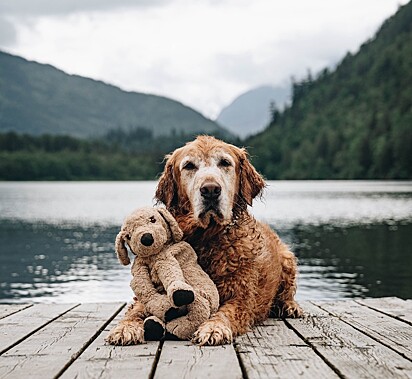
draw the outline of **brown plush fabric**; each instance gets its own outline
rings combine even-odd
[[[218,310],[219,297],[216,287],[212,281],[197,263],[197,256],[193,249],[187,242],[181,241],[183,234],[176,221],[166,209],[158,208],[140,208],[127,217],[116,239],[116,249],[120,262],[125,265],[130,263],[127,252],[126,243],[136,257],[132,266],[132,276],[131,286],[136,296],[136,305],[130,309],[123,321],[109,333],[107,341],[114,344],[123,344],[143,342],[142,324],[131,326],[129,320],[131,313],[137,312],[147,328],[154,325],[159,329],[165,328],[168,332],[181,339],[190,339],[199,326]],[[166,320],[166,313],[172,308],[176,308],[187,304],[187,314],[171,321]],[[125,328],[130,331],[125,333]]]

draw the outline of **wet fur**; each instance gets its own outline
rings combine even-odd
[[[297,267],[295,256],[269,226],[254,219],[247,210],[247,206],[252,204],[254,198],[260,195],[265,186],[264,180],[251,164],[246,151],[225,143],[212,137],[202,136],[177,150],[169,156],[163,173],[160,179],[155,197],[167,207],[176,219],[184,233],[184,239],[189,242],[197,253],[199,263],[217,285],[220,298],[220,306],[218,312],[202,325],[195,334],[194,341],[199,344],[217,345],[231,342],[235,336],[246,332],[256,323],[268,318],[271,314],[282,317],[299,317],[303,313],[295,300]],[[235,163],[235,178],[232,184],[235,191],[233,199],[230,221],[213,214],[202,219],[196,218],[182,180],[182,171],[179,166],[182,159],[186,156],[195,154],[201,160],[206,160],[222,151],[230,155]],[[131,318],[135,320],[135,326],[140,325],[141,306],[135,304],[128,312],[125,322],[130,323]],[[122,328],[121,333],[130,332]]]

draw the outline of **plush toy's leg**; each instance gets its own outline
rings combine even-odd
[[[157,341],[164,337],[165,329],[165,325],[162,320],[155,316],[150,316],[144,320],[144,339],[147,341]]]
[[[143,304],[136,300],[135,300],[134,304],[131,304],[125,314],[124,318],[120,321],[118,325],[111,330],[108,335],[105,339],[109,344],[118,345],[122,345],[139,344],[144,342],[144,336],[143,321],[146,316],[145,308]]]
[[[166,328],[169,333],[181,339],[186,340],[191,339],[194,333],[200,325],[210,317],[210,306],[209,301],[202,297],[196,296],[194,302],[188,306],[188,313],[186,316],[180,317],[171,321],[166,324]]]
[[[188,309],[186,305],[178,308],[170,308],[165,314],[165,320],[166,322],[170,322],[172,320],[180,317],[185,316],[188,314]]]

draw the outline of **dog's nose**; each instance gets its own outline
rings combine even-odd
[[[221,192],[221,186],[215,183],[206,183],[200,188],[201,196],[204,198],[208,200],[215,200],[220,196]]]
[[[146,233],[142,235],[141,239],[141,243],[145,246],[147,246],[147,247],[152,245],[154,241],[152,234],[148,233]]]

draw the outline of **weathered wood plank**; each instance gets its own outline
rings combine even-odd
[[[83,304],[66,313],[26,339],[3,355],[1,359],[0,372],[0,377],[9,379],[27,377],[28,373],[31,378],[39,378],[54,377],[60,373],[79,356],[79,355],[111,320],[120,310],[124,303],[102,303],[98,304]],[[52,310],[55,306],[49,306]]]
[[[49,323],[53,320],[76,306],[76,304],[55,304],[51,305],[45,304],[37,304],[20,311],[0,320],[0,354],[2,354],[17,343]]]
[[[383,345],[335,317],[330,315],[325,311],[314,305],[305,303],[304,308],[306,313],[306,317],[302,319],[289,319],[285,321],[298,333],[332,366],[339,375],[352,378],[369,378],[373,377],[382,378],[412,378],[412,363],[389,348]]]
[[[332,303],[318,302],[313,302],[323,309],[345,321],[357,329],[383,344],[391,348],[412,361],[412,328],[407,324],[403,322],[367,307],[360,304],[352,300],[336,301]]]
[[[263,378],[338,378],[337,374],[314,352],[312,348],[301,339],[296,334],[293,330],[289,329],[283,321],[279,320],[269,319],[262,325],[254,327],[248,334],[236,338],[237,350],[248,379]]]
[[[403,300],[399,298],[393,297],[389,297],[387,298],[373,298],[369,299],[355,300],[360,304],[365,305],[371,308],[379,311],[406,322],[412,325],[412,300]]]
[[[160,356],[155,372],[154,379],[161,379],[165,378],[172,379],[181,379],[185,378],[190,379],[194,378],[199,379],[205,378],[224,379],[238,379],[242,378],[242,374],[238,360],[233,345],[199,347],[193,344],[189,341],[165,341]]]
[[[157,351],[159,346],[159,342],[149,342],[142,345],[124,346],[114,346],[105,344],[104,339],[107,335],[110,329],[116,325],[118,321],[122,318],[124,311],[122,311],[105,329],[96,339],[68,368],[60,378],[64,379],[77,378],[75,379],[97,378],[101,379],[108,378],[148,378],[155,360]]]
[[[20,311],[27,308],[32,306],[32,304],[0,304],[0,319],[4,318]]]

